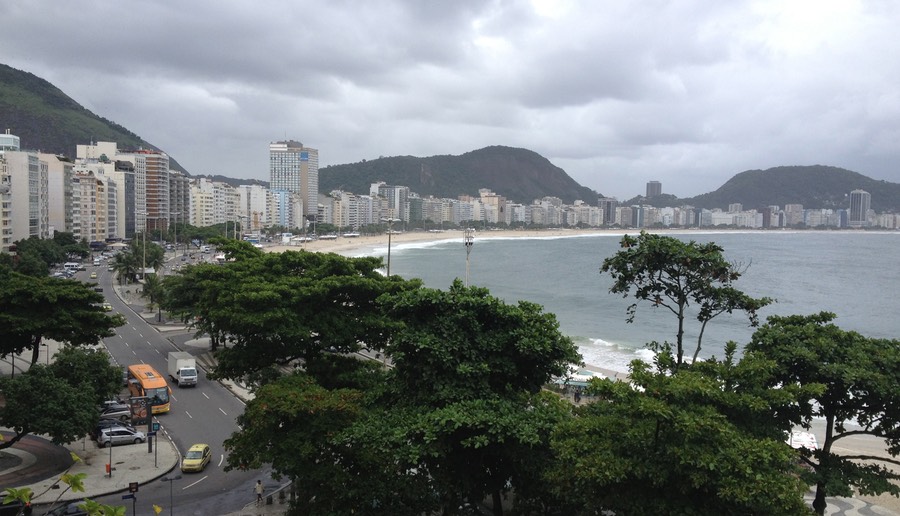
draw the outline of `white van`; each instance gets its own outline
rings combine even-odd
[[[74,272],[80,269],[80,264],[76,262],[65,262],[63,266],[66,271],[69,271]]]

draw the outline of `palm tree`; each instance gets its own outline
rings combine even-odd
[[[160,302],[165,293],[164,286],[162,281],[157,274],[147,274],[144,279],[142,294],[142,297],[149,298],[149,306],[151,310],[155,306],[158,311],[158,321],[161,321],[161,309]]]
[[[130,283],[137,272],[139,264],[134,254],[130,252],[119,252],[114,258],[111,263],[113,269],[116,273],[117,279],[120,284],[125,283]]]

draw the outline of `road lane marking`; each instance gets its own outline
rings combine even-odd
[[[187,411],[185,411],[185,413],[189,418],[193,419],[193,418],[189,412]]]
[[[208,399],[210,399],[210,397],[205,393],[201,393],[202,395]]]
[[[228,415],[220,406],[219,409],[223,414],[227,416]]]
[[[224,454],[221,454],[220,457],[220,459],[218,463],[217,467],[221,467],[224,461]]]
[[[185,490],[205,480],[209,476],[205,476],[200,479],[182,488],[182,490]]]

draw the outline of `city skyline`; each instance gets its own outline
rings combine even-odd
[[[567,172],[577,182],[607,196],[626,199],[642,193],[648,180],[660,180],[674,196],[686,197],[711,190],[738,172],[779,166],[829,164],[885,181],[900,182],[900,150],[893,144],[900,129],[900,101],[896,92],[900,63],[884,58],[899,46],[892,29],[900,19],[900,6],[890,3],[737,1],[717,5],[520,1],[425,5],[411,0],[392,0],[376,6],[334,3],[275,3],[263,11],[238,4],[187,3],[175,9],[163,1],[112,4],[90,1],[67,4],[38,0],[0,6],[0,43],[6,51],[5,63],[50,81],[92,112],[121,124],[166,151],[194,175],[216,174],[249,180],[267,178],[266,150],[246,145],[253,141],[276,141],[295,134],[322,153],[321,167],[389,156],[456,155],[495,144],[534,150]]]

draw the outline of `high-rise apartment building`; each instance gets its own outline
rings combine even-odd
[[[658,196],[662,194],[662,187],[660,181],[649,181],[646,185],[646,198],[652,198]]]
[[[318,150],[303,146],[301,142],[290,140],[269,143],[270,159],[270,188],[274,191],[281,190],[298,194],[302,200],[305,215],[315,217],[318,211]]]
[[[598,205],[602,213],[603,224],[607,226],[611,226],[616,223],[616,213],[618,206],[618,201],[614,198],[603,197],[598,200]]]
[[[871,202],[871,194],[861,189],[850,191],[850,207],[848,220],[849,226],[856,228],[868,226],[868,214]]]

